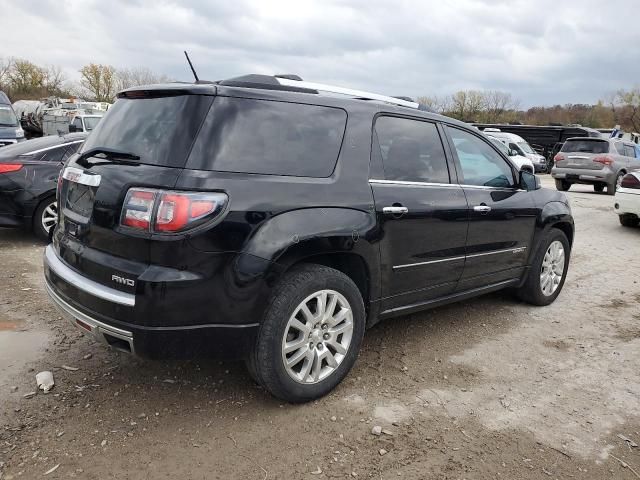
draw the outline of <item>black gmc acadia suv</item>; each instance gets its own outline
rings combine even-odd
[[[425,112],[407,100],[310,84],[291,77],[250,75],[215,83],[171,84],[125,89],[79,151],[68,160],[58,186],[59,220],[45,253],[46,288],[54,301],[79,327],[111,347],[152,358],[201,354],[243,357],[253,378],[276,396],[292,402],[310,401],[329,392],[346,376],[356,360],[365,330],[379,321],[511,286],[520,298],[535,305],[548,305],[560,294],[567,272],[574,228],[570,207],[564,193],[543,189],[534,174],[518,170],[481,132],[453,119]]]

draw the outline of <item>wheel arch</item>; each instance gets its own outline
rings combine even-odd
[[[269,262],[267,277],[272,285],[294,266],[303,263],[314,263],[334,268],[350,277],[358,287],[366,305],[380,297],[380,280],[379,247],[377,241],[375,214],[362,210],[330,207],[332,208],[312,208],[296,210],[281,214],[265,222],[246,244],[242,253],[261,258]]]

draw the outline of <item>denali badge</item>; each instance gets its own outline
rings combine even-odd
[[[128,286],[132,287],[135,286],[135,281],[130,279],[125,278],[114,274],[111,278],[112,280],[113,281],[119,284]]]

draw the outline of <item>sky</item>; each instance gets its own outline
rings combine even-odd
[[[178,2],[155,0],[0,0],[0,57],[22,57],[42,65],[59,65],[70,80],[78,80],[80,67],[90,62],[114,65],[121,68],[146,67],[180,81],[192,78],[182,52],[187,49],[201,79],[218,80],[248,73],[294,73],[309,81],[332,84],[390,95],[422,96],[445,95],[464,89],[497,90],[511,93],[523,107],[572,103],[593,103],[618,89],[640,85],[640,29],[635,19],[640,11],[638,0],[457,0],[453,1],[409,0],[296,1],[284,0],[187,0]]]

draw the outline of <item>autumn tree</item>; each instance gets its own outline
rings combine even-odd
[[[81,68],[80,73],[81,74],[80,85],[85,95],[98,102],[112,102],[118,89],[118,82],[116,69],[110,65],[94,64],[92,63]]]
[[[619,115],[620,123],[628,125],[634,132],[640,132],[640,87],[636,87],[629,90],[622,89],[617,92],[618,105],[620,106],[619,110]]]
[[[12,63],[11,59],[9,58],[0,57],[0,90],[7,90],[9,85],[9,78],[8,74],[11,67]]]
[[[50,95],[59,95],[64,94],[66,78],[60,67],[51,65],[44,68],[43,73],[44,73],[43,84],[44,87]]]
[[[10,88],[13,94],[19,94],[37,93],[42,94],[45,89],[44,83],[45,75],[45,70],[31,62],[23,59],[13,59],[7,73]]]

